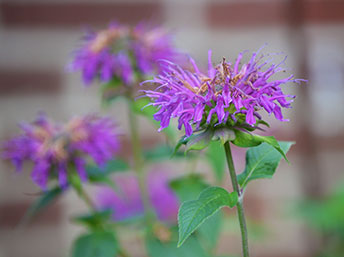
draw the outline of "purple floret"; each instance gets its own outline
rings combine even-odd
[[[158,72],[159,66],[155,63],[160,59],[176,60],[179,54],[173,45],[173,37],[163,29],[159,27],[152,27],[142,23],[133,28],[116,23],[111,23],[107,29],[97,32],[89,32],[84,38],[84,44],[75,53],[74,60],[70,63],[69,70],[74,71],[81,71],[84,83],[88,85],[96,79],[98,79],[102,82],[108,82],[115,78],[120,80],[125,85],[131,85],[137,81],[137,75],[143,77],[152,75]]]
[[[221,124],[227,125],[229,122],[236,123],[239,115],[243,115],[245,119],[243,122],[250,126],[254,126],[261,117],[258,111],[263,109],[269,114],[273,113],[276,118],[281,121],[288,121],[282,116],[281,108],[291,108],[292,99],[296,96],[284,94],[279,86],[290,82],[294,82],[298,83],[303,80],[294,79],[292,75],[284,79],[276,80],[270,78],[275,74],[285,70],[280,66],[284,61],[278,64],[271,64],[271,60],[264,61],[264,56],[257,57],[259,52],[253,53],[248,62],[240,66],[244,53],[240,53],[235,63],[232,64],[224,59],[222,62],[214,67],[211,61],[211,51],[208,52],[208,73],[206,74],[200,72],[194,60],[190,60],[193,66],[193,71],[183,69],[176,64],[166,60],[161,61],[161,65],[165,70],[153,79],[143,83],[152,83],[157,86],[155,90],[143,90],[144,94],[154,101],[150,104],[159,108],[158,112],[154,116],[155,120],[159,121],[161,126],[160,131],[169,126],[170,118],[178,118],[178,129],[180,130],[184,126],[186,136],[192,135],[194,128],[198,129],[201,126],[217,126]]]
[[[32,180],[43,189],[46,189],[49,179],[56,177],[60,186],[64,187],[68,185],[68,173],[75,170],[82,181],[87,181],[87,176],[85,166],[89,158],[100,165],[113,158],[115,153],[119,150],[119,141],[115,124],[110,119],[99,117],[95,115],[89,115],[72,119],[71,121],[64,125],[55,124],[49,120],[44,115],[40,115],[35,121],[29,124],[21,125],[22,133],[2,144],[2,158],[11,160],[17,170],[21,170],[23,163],[27,161],[32,162],[33,166],[31,174]]]

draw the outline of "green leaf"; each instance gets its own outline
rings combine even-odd
[[[172,156],[175,156],[182,145],[187,145],[185,144],[189,141],[190,137],[182,136],[179,141],[178,141],[176,145],[173,153]]]
[[[150,257],[210,257],[202,247],[202,246],[195,236],[191,236],[187,242],[177,249],[176,245],[176,241],[172,241],[164,243],[155,238],[151,237],[147,238],[146,243],[147,252]]]
[[[74,243],[72,253],[72,257],[112,257],[117,256],[118,250],[118,244],[116,239],[113,233],[108,231],[95,231],[95,232],[88,234],[83,235],[78,238]]]
[[[222,226],[223,220],[222,221],[223,216],[221,211],[216,213],[208,219],[199,227],[197,231],[200,237],[200,239],[204,239],[202,241],[202,245],[204,245],[206,249],[210,250],[208,251],[213,251],[217,244],[220,234]]]
[[[173,180],[170,182],[170,186],[172,189],[177,195],[181,203],[182,202],[183,202],[196,199],[203,190],[209,186],[200,175],[195,174],[191,174],[191,175],[186,176]]]
[[[230,207],[234,207],[238,200],[238,196],[236,192],[228,193],[225,189],[218,187],[209,187],[202,191],[198,199],[196,200],[184,202],[181,206],[179,210],[178,216],[179,234],[179,238],[178,247],[182,245],[189,236],[207,219],[213,215],[222,207],[226,206]]]
[[[119,159],[114,159],[107,162],[105,166],[100,167],[96,165],[90,165],[86,167],[86,171],[90,182],[103,182],[108,183],[106,182],[106,178],[111,174],[115,172],[121,171],[125,171],[129,169],[129,165],[124,161]]]
[[[107,222],[111,217],[112,213],[112,211],[108,209],[109,210],[106,210],[94,212],[90,214],[78,216],[72,219],[76,222],[80,223],[85,224],[91,228],[93,229],[100,228],[101,228],[103,224]]]
[[[40,211],[52,203],[62,194],[63,190],[58,186],[51,189],[50,190],[43,192],[43,193],[30,207],[27,211],[22,219],[21,224],[23,224],[27,222],[33,217],[39,213]]]
[[[221,181],[223,177],[225,170],[225,166],[226,158],[223,146],[221,145],[220,141],[212,141],[207,148],[206,157],[210,165],[211,166],[217,180],[217,181]]]
[[[176,157],[180,157],[184,158],[185,156],[184,154],[180,153],[175,153],[174,155],[174,149],[171,147],[165,144],[161,145],[157,145],[159,146],[152,148],[154,149],[146,149],[143,154],[144,154],[145,160],[148,161],[156,162],[161,161],[168,160],[172,158],[172,156]]]
[[[244,132],[239,130],[235,130],[235,139],[231,142],[235,145],[241,147],[252,147],[257,146],[264,142],[274,147],[283,157],[287,162],[289,162],[284,152],[281,148],[276,139],[272,136],[262,136]]]
[[[198,134],[193,134],[193,135],[189,137],[189,139],[186,144],[186,152],[188,152],[191,150],[201,150],[205,148],[209,145],[214,134],[214,131],[211,129],[206,129],[206,130]]]
[[[271,178],[275,172],[276,169],[282,157],[280,153],[275,149],[277,148],[265,143],[258,146],[250,148],[246,153],[246,165],[245,169],[238,177],[238,182],[241,187],[246,187],[247,183],[252,180],[256,179],[265,178]],[[280,149],[283,151],[283,155],[285,155],[293,144],[293,142],[279,142]]]
[[[235,139],[235,134],[233,130],[225,127],[220,127],[222,128],[216,128],[214,132],[213,140],[220,140],[223,146],[227,141],[231,141]]]

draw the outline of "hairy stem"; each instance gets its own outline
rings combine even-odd
[[[237,205],[236,204],[240,227],[242,243],[242,247],[243,255],[245,257],[249,257],[248,239],[246,222],[244,213],[242,192],[239,187],[235,170],[230,146],[229,142],[227,141],[224,145],[229,173],[230,175],[233,188],[234,191],[237,192],[239,199]]]

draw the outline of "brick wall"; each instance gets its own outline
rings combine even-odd
[[[294,72],[311,80],[305,88],[293,87],[289,90],[299,96],[292,111],[287,113],[292,122],[285,124],[274,123],[272,132],[281,139],[298,141],[290,156],[292,166],[283,164],[272,181],[259,181],[252,185],[247,193],[249,218],[265,223],[268,228],[267,238],[262,241],[252,241],[252,256],[277,256],[294,257],[309,256],[308,237],[303,225],[288,214],[288,204],[308,193],[312,193],[312,189],[305,190],[304,174],[311,183],[311,188],[325,192],[340,178],[344,164],[344,121],[341,117],[344,110],[343,100],[344,92],[344,26],[344,1],[328,0],[301,1],[295,5],[295,1],[279,0],[230,1],[210,0],[175,1],[171,0],[74,1],[4,0],[0,4],[0,140],[14,133],[16,121],[32,119],[38,110],[44,110],[56,119],[65,120],[74,115],[101,110],[96,86],[86,89],[82,86],[77,74],[66,74],[65,67],[85,25],[100,27],[112,19],[132,24],[143,19],[159,22],[176,31],[177,45],[205,64],[207,49],[213,49],[215,59],[226,57],[233,58],[243,49],[255,50],[267,42],[269,51],[283,51],[288,54],[288,67],[298,67]],[[34,198],[31,194],[38,191],[30,182],[28,173],[14,174],[8,164],[0,162],[0,257],[54,257],[67,256],[71,241],[79,232],[78,227],[69,224],[70,215],[80,213],[84,207],[73,194],[67,195],[44,213],[28,227],[20,228],[16,226],[24,210]],[[230,231],[225,231],[219,249],[219,253],[238,251],[237,242]],[[126,128],[125,107],[117,104],[108,111]],[[147,143],[151,144],[156,141],[156,133],[143,121],[141,129]],[[140,248],[140,244],[134,249],[135,256],[139,256]],[[319,179],[323,182],[323,188],[318,188]],[[237,153],[237,159],[243,154]],[[202,166],[202,172],[208,171]],[[129,149],[124,149],[126,155]]]

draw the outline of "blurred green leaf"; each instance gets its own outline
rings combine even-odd
[[[145,149],[144,154],[143,152],[146,161],[153,161],[151,162],[163,161],[171,159],[173,155],[173,148],[165,144],[163,145],[158,145],[158,146],[151,149]],[[184,158],[186,156],[182,153],[177,153],[173,156],[176,157],[180,157]]]
[[[34,202],[29,208],[25,214],[21,221],[21,224],[24,224],[30,220],[42,210],[46,207],[51,204],[61,195],[62,195],[63,190],[58,186],[55,187],[42,193],[37,200],[34,201]]]
[[[246,153],[246,165],[245,169],[238,177],[238,182],[241,187],[246,187],[247,183],[252,180],[263,178],[272,178],[280,161],[282,157],[280,153],[275,149],[277,148],[265,143],[258,146],[249,148]],[[293,142],[279,142],[280,149],[282,150],[284,155],[285,155],[293,144]]]
[[[187,201],[197,199],[199,195],[205,188],[209,187],[209,186],[200,175],[195,174],[191,174],[191,175],[186,176],[173,180],[170,182],[170,186],[172,189],[177,195],[181,203],[185,201]]]
[[[74,221],[80,223],[84,224],[88,226],[93,229],[100,228],[102,228],[103,224],[107,224],[105,223],[110,219],[112,215],[112,211],[110,210],[102,210],[104,211],[100,211],[94,212],[90,214],[78,216],[73,218]]]
[[[96,231],[91,233],[80,236],[74,243],[72,251],[72,257],[113,257],[117,255],[118,251],[118,243],[113,233],[108,231]]]
[[[225,170],[226,157],[225,154],[224,149],[220,142],[221,141],[212,141],[209,145],[206,152],[206,156],[209,163],[212,168],[213,171],[217,180],[217,181],[221,181],[223,177]]]
[[[182,245],[189,236],[207,219],[213,215],[221,208],[225,206],[231,207],[235,206],[238,200],[238,196],[236,192],[228,193],[225,189],[218,187],[209,187],[202,191],[197,200],[187,201],[182,204],[179,210],[178,216],[179,238],[178,247]]]
[[[94,183],[103,183],[107,184],[111,186],[114,186],[112,180],[108,178],[109,175],[115,172],[129,170],[129,166],[125,161],[118,159],[113,159],[115,160],[111,160],[104,165],[105,166],[100,167],[94,164],[95,165],[89,165],[86,167],[86,171],[88,176],[89,181],[93,182]]]
[[[281,148],[276,139],[272,136],[262,136],[244,132],[239,130],[235,130],[235,139],[231,142],[235,145],[241,147],[252,147],[257,146],[264,142],[272,146],[282,155],[284,159],[288,162],[288,160],[284,152]]]
[[[175,241],[172,241],[164,243],[153,237],[146,238],[146,244],[147,252],[150,257],[210,257],[205,251],[202,247],[200,243],[196,238],[192,236],[189,239],[182,247],[177,248]]]

